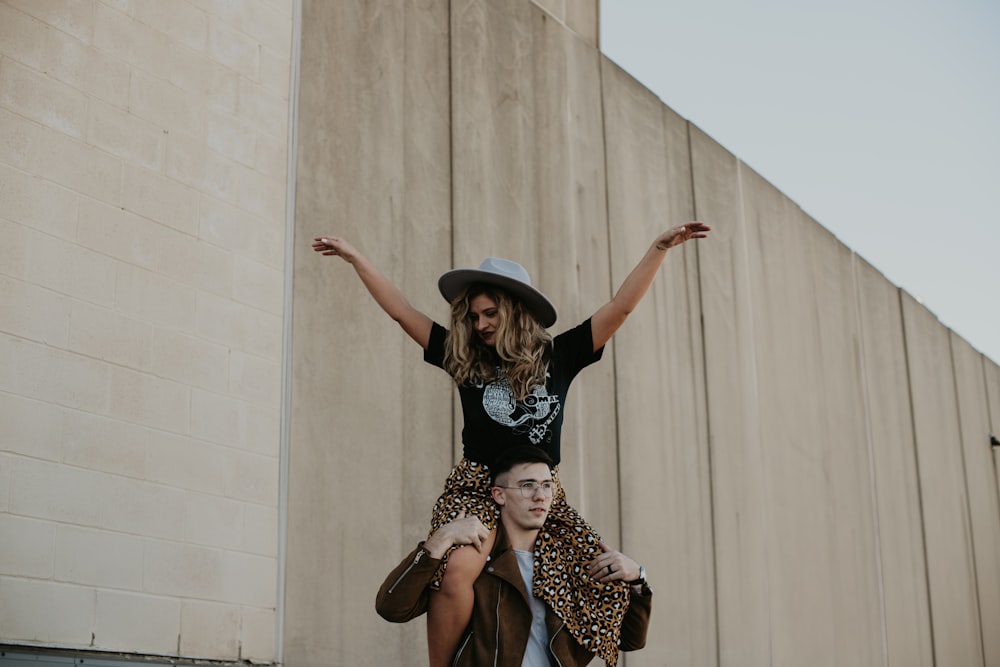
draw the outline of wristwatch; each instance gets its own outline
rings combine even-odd
[[[640,587],[640,594],[644,596],[650,595],[652,591],[646,580],[646,571],[644,566],[640,565],[639,577],[632,581],[626,582],[633,587]]]

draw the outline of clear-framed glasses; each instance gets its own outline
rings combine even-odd
[[[554,480],[547,480],[539,482],[532,480],[521,482],[518,486],[505,487],[507,486],[497,486],[499,488],[515,490],[519,490],[524,498],[532,498],[539,489],[544,497],[552,497],[557,485]]]

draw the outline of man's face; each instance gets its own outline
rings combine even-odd
[[[501,514],[505,522],[512,522],[514,526],[526,530],[536,530],[542,527],[548,514],[552,501],[552,489],[554,485],[549,467],[544,463],[518,463],[508,472],[500,476],[493,491],[494,498],[501,507]],[[548,491],[543,486],[551,487]],[[527,490],[533,486],[534,490]]]

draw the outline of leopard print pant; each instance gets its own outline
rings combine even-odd
[[[558,488],[554,494],[549,515],[535,545],[533,593],[536,597],[546,602],[566,625],[567,629],[580,644],[604,660],[608,667],[615,667],[618,659],[621,623],[629,603],[629,587],[621,581],[603,584],[592,579],[586,572],[586,565],[601,552],[599,545],[601,539],[575,509],[569,505],[555,469],[552,474]],[[445,484],[445,489],[433,507],[431,533],[453,519],[463,510],[467,516],[476,516],[490,530],[494,529],[499,518],[499,511],[490,494],[490,475],[486,466],[464,458],[453,469]],[[447,564],[447,553],[431,584],[433,589],[439,589]]]

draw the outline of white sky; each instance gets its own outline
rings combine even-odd
[[[945,324],[994,361],[1000,364],[1000,2],[996,0],[759,0],[601,0],[601,51],[659,96],[662,101],[739,157],[893,282],[918,299]]]

